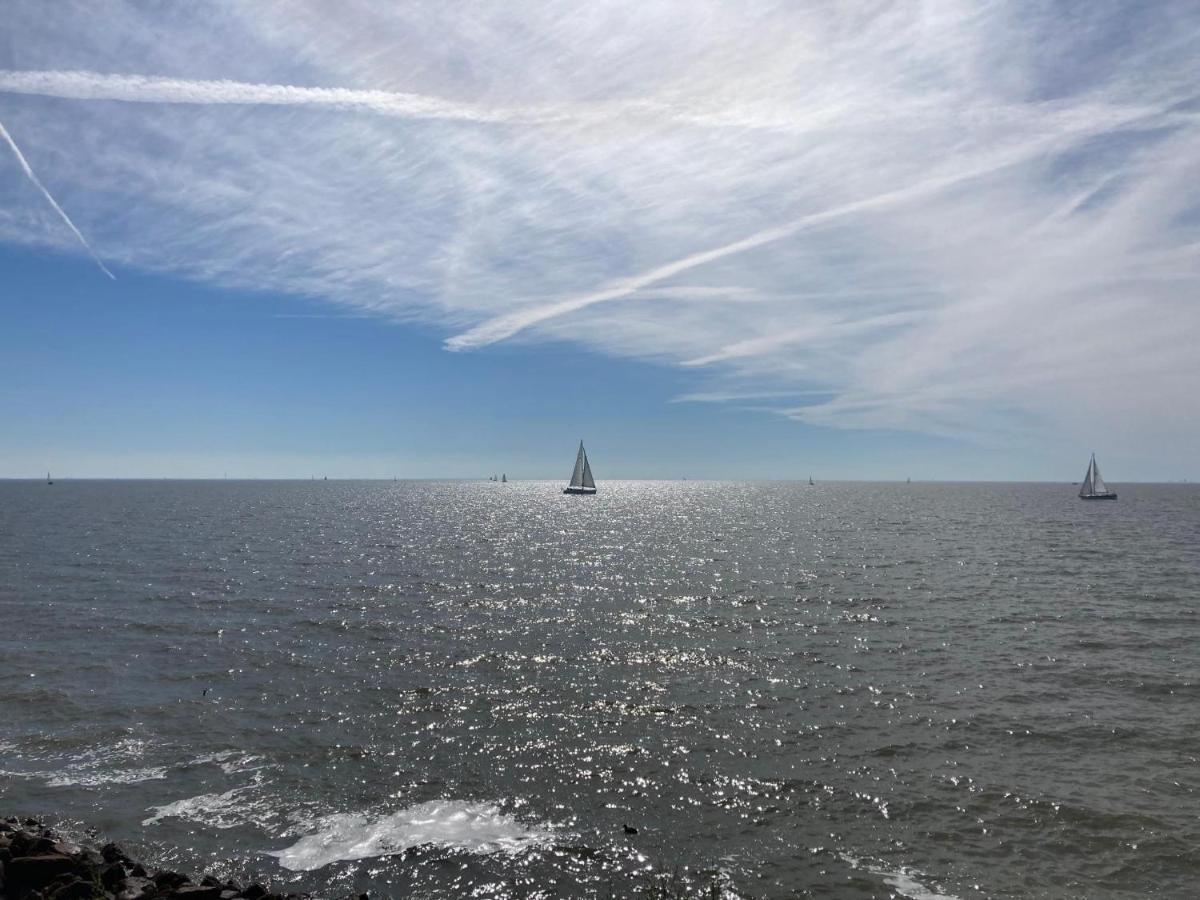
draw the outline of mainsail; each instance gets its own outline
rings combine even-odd
[[[590,466],[582,441],[581,440],[569,486],[566,490],[569,493],[593,493],[596,489],[594,478]]]
[[[1086,499],[1116,499],[1116,493],[1110,490],[1104,482],[1093,454],[1079,492],[1080,497]]]
[[[570,481],[570,486],[575,487],[583,486],[583,476],[587,462],[586,455],[582,440],[579,447],[574,467]]]

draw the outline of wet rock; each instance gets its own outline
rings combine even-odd
[[[118,900],[146,900],[158,896],[158,889],[153,881],[145,877],[132,876],[126,878],[118,895]]]
[[[100,851],[102,859],[106,862],[111,863],[127,863],[131,861],[122,849],[116,844],[111,842],[104,845]]]
[[[236,900],[239,896],[239,891],[235,889],[230,889],[228,888],[221,891],[220,896],[221,900]]]
[[[220,888],[223,887],[222,882],[218,879],[210,875],[206,875],[201,879],[200,884],[201,886],[210,887],[216,887]]]
[[[171,871],[163,871],[154,875],[153,879],[159,890],[164,891],[176,889],[188,883],[191,880],[183,874]]]
[[[75,878],[57,888],[48,894],[49,900],[90,900],[90,898],[101,897],[102,893],[97,891],[93,883]]]
[[[149,873],[141,863],[135,863],[130,870],[130,874],[140,878],[147,878]]]
[[[115,891],[121,886],[125,879],[125,874],[124,867],[118,863],[114,863],[103,868],[100,872],[100,881],[107,890]]]
[[[62,875],[75,874],[76,862],[69,857],[58,854],[46,854],[44,855],[15,857],[7,864],[5,874],[5,886],[6,894],[13,897],[20,897],[27,893],[41,890]]]
[[[177,888],[165,897],[181,900],[220,900],[221,889],[217,886],[193,885],[188,885]]]
[[[267,891],[261,884],[253,883],[241,892],[241,897],[247,900],[260,900],[267,895]]]

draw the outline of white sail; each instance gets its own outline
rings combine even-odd
[[[1094,459],[1089,462],[1079,494],[1081,497],[1089,495],[1093,493],[1092,482],[1093,484],[1093,473]]]
[[[581,440],[570,482],[570,487],[577,487],[584,486],[583,478],[585,469],[587,466],[586,454]],[[590,480],[590,470],[588,476]]]
[[[1093,493],[1100,494],[1107,493],[1108,489],[1100,473],[1098,466],[1093,456],[1092,465],[1092,489]]]
[[[582,486],[586,488],[590,488],[594,489],[596,487],[590,466],[590,463],[587,458],[585,452],[584,457],[584,465],[582,477]]]

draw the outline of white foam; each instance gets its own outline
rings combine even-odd
[[[147,781],[167,778],[167,769],[163,767],[151,767],[132,769],[101,771],[81,768],[55,773],[39,773],[48,775],[47,786],[52,787],[77,786],[94,787],[106,784],[131,784]]]
[[[899,894],[912,900],[961,900],[954,895],[941,893],[939,889],[930,888],[917,879],[916,876],[926,877],[917,870],[907,866],[902,866],[898,869],[893,869],[863,861],[843,852],[840,857],[856,869],[861,868],[875,875],[881,876],[885,884],[894,889]]]
[[[230,820],[229,813],[233,812],[241,803],[241,798],[247,788],[236,788],[221,794],[205,794],[180,800],[161,806],[149,808],[154,814],[141,822],[145,826],[156,824],[167,817],[173,817],[203,822],[222,828],[232,827],[239,822]]]
[[[283,850],[268,852],[285,868],[295,871],[312,871],[333,862],[391,855],[407,848],[430,844],[482,854],[501,852],[513,853],[548,843],[552,836],[546,828],[525,826],[493,804],[450,800],[437,800],[412,806],[387,816],[373,818],[360,814],[341,814],[328,817],[318,823],[319,830]]]

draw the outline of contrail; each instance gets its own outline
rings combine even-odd
[[[0,92],[71,99],[209,105],[319,106],[347,111],[355,110],[403,118],[450,120],[481,123],[540,124],[576,120],[579,115],[565,107],[488,107],[448,100],[428,95],[390,91],[308,87],[215,80],[202,81],[132,75],[116,75],[84,71],[24,71],[0,70]]]
[[[104,264],[66,213],[39,179],[27,161],[12,137],[0,121],[0,136],[10,147],[23,171],[29,179],[40,191],[45,198],[76,237],[100,269],[111,279],[116,280],[114,275]]]

